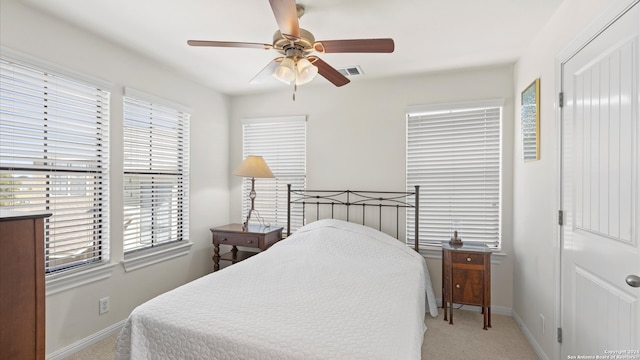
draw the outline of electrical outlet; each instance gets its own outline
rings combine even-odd
[[[109,297],[104,297],[106,298],[101,298],[99,301],[99,315],[102,315],[110,311],[110,304]]]
[[[539,314],[540,320],[541,332],[543,336],[545,333],[545,317],[541,314]]]

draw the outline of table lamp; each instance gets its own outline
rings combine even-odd
[[[256,196],[255,187],[255,178],[274,178],[273,174],[262,157],[260,156],[249,155],[244,160],[232,173],[234,176],[251,177],[251,190],[249,195],[251,202],[251,206],[246,219],[242,226],[242,231],[248,231],[249,222],[251,215],[254,210],[254,201]]]
[[[452,226],[453,234],[449,242],[450,245],[455,247],[459,247],[463,245],[462,239],[458,237],[458,232],[460,228],[460,221],[458,220],[453,220],[452,222]]]

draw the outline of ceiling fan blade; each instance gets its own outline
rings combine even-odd
[[[217,47],[225,47],[248,48],[255,48],[268,50],[274,47],[270,44],[253,43],[241,42],[233,42],[217,41],[195,40],[188,40],[187,43],[191,46]]]
[[[315,56],[308,56],[309,61],[318,68],[318,73],[336,86],[339,87],[347,84],[351,81],[334,68],[319,58]]]
[[[275,71],[275,68],[279,65],[283,58],[284,57],[278,57],[270,62],[270,63],[251,79],[249,83],[252,84],[256,84],[261,83],[272,77]]]
[[[288,35],[294,38],[299,38],[300,34],[298,18],[295,0],[269,0],[273,12],[280,30],[283,35]]]
[[[314,44],[314,49],[321,53],[392,53],[395,47],[394,40],[390,38],[382,38],[378,39],[363,39],[341,40],[329,40],[319,41]]]

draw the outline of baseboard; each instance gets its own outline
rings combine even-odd
[[[518,326],[521,330],[525,337],[536,353],[539,359],[544,360],[549,360],[548,356],[544,352],[537,342],[535,338],[518,315],[514,310],[512,316]]]
[[[92,345],[97,343],[110,336],[120,331],[124,325],[126,319],[121,321],[97,332],[85,338],[75,342],[54,352],[47,355],[46,360],[63,360],[80,351]]]

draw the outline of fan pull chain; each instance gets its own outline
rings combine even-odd
[[[297,100],[296,99],[297,84],[294,84],[294,91],[292,97],[293,101]]]

